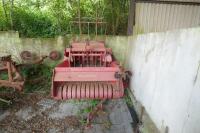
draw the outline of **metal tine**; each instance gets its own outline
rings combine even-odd
[[[99,87],[97,82],[95,82],[95,97],[96,99],[99,98]]]
[[[86,98],[86,83],[83,83],[84,93],[82,94],[84,94],[83,98]]]
[[[86,98],[90,98],[89,92],[90,93],[89,91],[90,89],[89,83],[86,83]]]

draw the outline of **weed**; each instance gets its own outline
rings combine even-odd
[[[129,90],[125,89],[125,94],[124,99],[126,103],[129,107],[133,107],[133,103],[128,93],[128,91]]]
[[[85,100],[87,101],[82,101],[83,104],[83,102],[87,102],[87,104],[88,106],[85,108],[80,110],[78,114],[80,115],[90,113],[93,109],[96,105],[97,106],[100,101],[98,100]],[[81,103],[80,102],[80,104],[81,104]]]
[[[1,72],[0,75],[0,79],[3,80],[7,80],[8,78],[8,74],[5,72]]]
[[[38,65],[34,65],[22,68],[21,71],[21,72],[23,76],[26,80],[25,85],[25,92],[42,91],[49,92],[51,84],[52,68],[46,65],[40,64]]]

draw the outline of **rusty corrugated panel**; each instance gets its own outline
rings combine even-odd
[[[200,6],[186,5],[179,5],[163,4],[143,3],[137,3],[136,6],[136,22],[134,30],[135,33],[139,33],[156,32],[183,28],[187,28],[200,26]]]

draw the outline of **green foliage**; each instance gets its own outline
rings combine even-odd
[[[125,95],[123,99],[124,99],[126,103],[129,107],[133,107],[133,103],[129,95],[129,93],[126,88],[125,93]]]
[[[33,65],[25,67],[21,70],[23,76],[26,80],[25,85],[25,92],[29,92],[40,91],[48,92],[50,89],[51,84],[52,68],[48,66],[41,64],[37,65]]]
[[[6,16],[5,18],[5,13],[1,2],[0,4],[0,31],[4,31],[9,29],[9,27],[10,23],[8,22]]]
[[[98,100],[85,100],[83,101],[82,102],[82,103],[79,101],[78,100],[79,104],[80,104],[87,102],[88,106],[89,107],[83,108],[85,109],[80,110],[79,114],[86,114],[91,112],[93,108],[97,106],[98,105],[100,101]]]
[[[3,31],[10,30],[14,30],[19,31],[21,36],[30,37],[53,37],[57,35],[63,35],[72,33],[77,34],[79,33],[79,29],[77,24],[71,24],[70,21],[78,20],[78,11],[79,7],[78,0],[14,0],[14,6],[10,6],[13,4],[7,0],[3,0],[0,4],[0,30]],[[106,30],[108,34],[126,34],[128,15],[129,0],[80,0],[80,4],[81,20],[86,21],[91,21],[96,22],[96,17],[104,19],[102,20],[108,22],[107,26],[105,25],[98,28],[99,34],[103,34]],[[86,34],[88,31],[88,25],[83,23],[82,28],[82,32]],[[95,33],[95,23],[90,26],[90,33]],[[13,26],[10,25],[13,23]]]
[[[22,36],[33,37],[41,36],[42,37],[50,37],[55,35],[56,34],[56,30],[55,26],[54,26],[52,21],[47,14],[43,13],[42,13],[39,11],[32,11],[19,8],[15,8],[14,11],[14,29],[18,31]]]
[[[3,80],[7,80],[8,78],[8,74],[4,72],[1,72],[0,75],[0,79]]]

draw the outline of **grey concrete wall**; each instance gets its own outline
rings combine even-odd
[[[162,133],[167,126],[170,133],[200,133],[200,127],[199,125],[200,121],[200,28],[190,29],[178,30],[160,33],[153,33],[141,35],[137,36],[137,37],[128,43],[135,46],[132,49],[132,53],[129,59],[129,68],[133,71],[134,75],[131,82],[133,92],[137,100],[142,103],[145,108],[147,112]]]
[[[39,56],[44,55],[48,55],[50,51],[55,50],[59,50],[57,51],[63,52],[63,50],[65,46],[67,43],[66,39],[64,37],[48,38],[19,38],[19,36],[18,32],[0,32],[0,56],[7,55],[12,55],[13,59],[18,62],[21,62],[20,53],[24,50],[28,50]]]
[[[39,56],[44,55],[48,55],[52,50],[56,50],[60,51],[61,54],[63,54],[64,48],[68,46],[70,42],[75,41],[81,40],[85,40],[89,37],[87,35],[79,36],[69,36],[71,35],[65,36],[60,36],[53,38],[20,38],[18,32],[13,32],[9,31],[11,32],[0,32],[0,56],[7,55],[9,54],[12,55],[13,59],[18,62],[21,62],[20,53],[25,50],[31,51],[32,52]],[[89,39],[94,40],[105,41],[107,47],[112,47],[115,55],[119,62],[122,66],[125,62],[126,54],[125,56],[127,45],[127,38],[129,37],[123,36],[99,36],[95,37],[95,36]],[[51,60],[50,63],[54,63]]]

